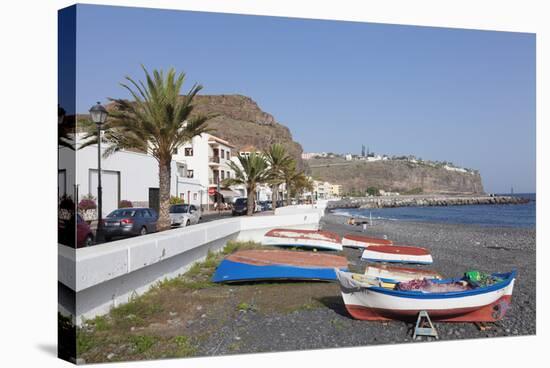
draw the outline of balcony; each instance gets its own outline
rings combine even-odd
[[[209,156],[209,163],[214,164],[220,164],[220,157],[218,156]]]

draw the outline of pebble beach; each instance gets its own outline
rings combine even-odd
[[[536,333],[536,272],[535,229],[509,228],[494,228],[468,225],[405,222],[384,220],[376,221],[363,232],[362,226],[346,225],[347,217],[328,213],[322,218],[322,228],[342,235],[351,233],[366,234],[378,237],[386,236],[397,244],[418,245],[430,250],[435,261],[429,268],[437,271],[446,277],[461,276],[465,271],[474,269],[487,272],[508,271],[514,268],[518,271],[511,307],[504,319],[483,328],[472,323],[435,323],[440,341],[462,339],[531,335]],[[228,323],[202,346],[200,355],[227,354],[238,352],[261,352],[389,344],[412,342],[413,324],[398,321],[384,322],[361,321],[352,319],[345,309],[336,284],[333,293],[320,298],[325,307],[296,311],[286,314],[242,313],[239,318]],[[349,261],[351,270],[363,272],[366,262],[360,260],[360,250],[345,248],[344,252]],[[236,351],[232,348],[236,343],[241,348]],[[419,341],[428,341],[427,337]]]

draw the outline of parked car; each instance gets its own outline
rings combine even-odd
[[[194,205],[184,204],[178,204],[176,205],[171,205],[169,209],[170,218],[172,226],[187,226],[198,223],[202,217],[200,209]]]
[[[237,198],[233,204],[232,213],[233,216],[240,215],[246,215],[247,211],[247,198],[242,197],[244,198]]]
[[[259,202],[260,210],[262,211],[266,211],[270,210],[270,202],[268,201],[261,201]]]
[[[157,227],[158,215],[155,210],[148,208],[123,208],[112,211],[103,221],[103,234],[106,241],[110,241],[114,237],[123,237],[135,235],[144,235],[148,233],[155,232]]]
[[[94,235],[91,228],[87,222],[82,218],[80,214],[77,214],[77,222],[76,226],[77,240],[77,248],[83,247],[87,247],[93,245],[94,241]]]

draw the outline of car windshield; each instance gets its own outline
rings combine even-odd
[[[119,209],[112,212],[107,216],[108,218],[121,217],[134,217],[134,216],[136,212],[135,210],[125,209]]]
[[[247,203],[247,199],[245,198],[241,198],[237,199],[235,203],[238,205],[243,205]]]
[[[187,213],[188,211],[188,207],[190,207],[186,204],[182,205],[172,205],[169,210],[170,213]]]

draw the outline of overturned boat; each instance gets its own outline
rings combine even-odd
[[[342,249],[341,239],[339,235],[328,231],[316,230],[288,229],[273,229],[264,234],[263,244],[272,246],[305,248],[321,250],[332,250],[341,251]]]
[[[212,278],[212,282],[232,282],[278,280],[316,280],[333,281],[337,279],[334,269],[347,270],[348,264],[345,257],[328,254],[300,251],[278,250],[242,250],[228,256],[221,262]]]
[[[398,246],[394,245],[390,246],[370,246],[363,251],[361,258],[364,260],[374,262],[402,263],[421,264],[430,264],[434,262],[429,251],[425,248],[408,246]]]
[[[386,245],[388,246],[394,244],[391,240],[365,236],[361,235],[349,234],[345,234],[342,239],[342,244],[344,247],[361,248],[366,248],[370,246],[379,245]]]
[[[389,288],[381,286],[380,280],[369,278],[364,275],[335,270],[339,282],[344,303],[351,316],[361,320],[389,320],[393,319],[409,321],[415,320],[420,311],[427,311],[432,320],[451,322],[493,322],[502,319],[510,306],[512,293],[516,276],[516,271],[505,273],[495,273],[488,276],[491,281],[482,286],[470,282],[466,277],[462,278],[441,280],[415,280],[416,288],[401,291],[399,287]]]

